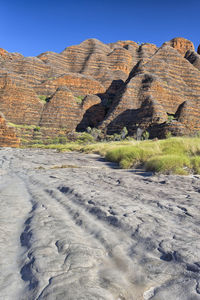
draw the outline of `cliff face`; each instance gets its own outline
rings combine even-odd
[[[4,146],[5,147],[18,147],[20,143],[20,141],[17,137],[13,128],[9,126],[8,125],[5,120],[2,114],[0,114],[0,147]]]
[[[105,133],[112,134],[120,131],[125,125],[130,134],[134,134],[138,127],[149,130],[151,136],[163,137],[168,130],[175,134],[193,134],[200,130],[200,49],[196,53],[192,42],[182,38],[175,38],[158,48],[154,45],[148,43],[140,45],[132,41],[119,41],[115,43],[105,44],[95,39],[89,39],[76,46],[67,47],[61,54],[50,52],[43,53],[36,57],[25,57],[17,53],[9,53],[0,47],[0,109],[7,121],[23,126],[39,126],[47,135],[52,133],[59,134],[59,130],[67,132],[78,130],[84,130],[89,126],[99,127]],[[13,145],[17,145],[15,139],[13,135]],[[2,131],[0,131],[0,137],[4,137]],[[29,140],[34,135],[32,131]]]

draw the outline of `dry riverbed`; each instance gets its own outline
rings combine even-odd
[[[138,170],[121,170],[114,164],[108,163],[96,155],[88,155],[77,153],[60,153],[50,150],[0,148],[0,299],[5,300],[65,300],[91,299],[124,300],[164,300],[191,300],[200,299],[200,176],[173,176],[155,175]]]

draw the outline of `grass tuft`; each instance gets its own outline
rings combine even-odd
[[[186,156],[182,154],[165,154],[167,155],[162,155],[148,159],[145,163],[145,169],[148,171],[158,172],[166,174],[174,174],[172,173],[183,175],[187,175],[191,165],[189,157]]]
[[[179,137],[173,138],[175,137],[164,140],[152,141],[146,141],[136,142],[135,145],[129,146],[124,145],[114,147],[106,153],[106,158],[107,160],[119,163],[120,167],[126,169],[139,165],[144,165],[145,170],[149,171],[158,172],[166,174],[173,174],[186,175],[190,173],[200,174],[200,138]]]
[[[200,174],[200,154],[199,156],[195,156],[191,158],[191,164],[195,174]]]

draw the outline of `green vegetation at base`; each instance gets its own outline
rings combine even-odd
[[[94,153],[99,154],[104,157],[109,161],[118,163],[120,167],[126,169],[139,166],[148,171],[157,172],[165,174],[178,174],[182,175],[195,174],[200,174],[200,137],[174,137],[163,140],[147,140],[143,141],[129,140],[105,142],[95,142],[93,138],[87,133],[83,133],[75,142],[67,142],[64,144],[37,145],[32,145],[32,147],[47,149],[55,149],[59,151],[76,151],[88,153]]]
[[[66,130],[64,127],[62,133],[55,137],[47,137],[45,131],[47,128],[34,125],[28,125],[8,123],[8,125],[16,128],[24,134],[21,137],[22,147],[27,147],[49,149],[55,149],[59,151],[78,151],[88,153],[94,153],[102,155],[109,161],[118,163],[120,167],[126,169],[139,166],[148,171],[164,173],[165,174],[179,174],[183,175],[192,174],[200,174],[200,132],[196,133],[194,137],[172,137],[170,132],[166,133],[166,139],[162,140],[155,139],[150,141],[148,131],[144,131],[142,137],[143,140],[137,142],[135,139],[128,136],[128,131],[125,126],[120,133],[106,136],[98,129],[89,127],[87,128],[87,132],[80,133],[76,132],[68,136],[66,134]],[[26,133],[30,131],[30,139],[28,134]],[[31,135],[33,131],[35,135]]]
[[[195,156],[191,158],[191,162],[192,168],[193,169],[195,174],[200,174],[200,154],[197,156]]]
[[[49,138],[44,141],[44,143],[48,145],[49,144],[55,144],[55,145],[59,144],[63,145],[67,143],[68,141],[67,137],[63,136],[59,136],[51,139]]]
[[[123,168],[129,168],[135,166],[142,165],[147,171],[158,172],[166,174],[175,174],[186,175],[190,173],[196,174],[200,174],[200,138],[178,137],[174,137],[165,140],[151,141],[143,141],[139,142],[134,146],[121,146],[111,150],[106,153],[106,158],[111,161],[117,162]]]
[[[153,157],[147,160],[145,164],[145,167],[148,172],[148,170],[150,171],[164,173],[170,174],[171,173],[182,175],[188,175],[189,170],[191,165],[190,160],[190,158],[185,155],[178,153],[180,154],[171,154],[161,155],[157,157]]]
[[[141,148],[142,142],[138,142],[141,144],[137,144],[134,146],[121,146],[107,152],[106,154],[106,158],[107,160],[119,163],[120,167],[126,169],[130,168],[135,165],[139,165],[143,164],[146,160],[154,154],[154,153],[153,149],[149,148],[146,149],[142,146]]]

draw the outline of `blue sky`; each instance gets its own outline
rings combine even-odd
[[[68,1],[60,0],[23,0],[0,0],[0,9],[1,13],[0,26],[0,48],[3,48],[10,52],[19,52],[26,56],[35,56],[43,52],[48,51],[60,52],[67,46],[78,44],[84,40],[90,38],[96,38],[105,43],[114,42],[120,40],[132,40],[140,43],[145,42],[155,43],[158,47],[164,42],[176,37],[184,37],[192,41],[196,49],[200,42],[200,20],[199,16],[200,8],[200,0],[164,0],[106,0],[72,0]]]

